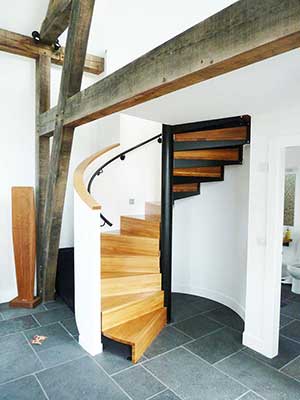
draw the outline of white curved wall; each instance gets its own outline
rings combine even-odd
[[[174,208],[173,243],[173,291],[182,292],[206,297],[224,304],[231,308],[244,318],[245,310],[247,250],[248,200],[249,173],[249,146],[245,146],[243,165],[225,166],[225,182],[201,183],[201,194],[195,197],[177,201]]]

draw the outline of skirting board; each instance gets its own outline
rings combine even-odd
[[[173,287],[172,291],[182,293],[194,295],[204,297],[209,299],[220,303],[228,307],[234,311],[244,320],[245,318],[245,308],[234,300],[234,299],[219,292],[195,286],[189,285],[191,286],[173,283]]]
[[[101,342],[101,336],[99,336],[99,341],[93,343],[93,341],[89,338],[85,338],[81,335],[79,335],[79,343],[81,347],[91,355],[94,356],[103,352],[103,345]]]

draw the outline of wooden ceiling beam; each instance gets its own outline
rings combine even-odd
[[[240,0],[232,5],[163,44],[119,70],[99,81],[68,100],[65,111],[65,126],[78,126],[175,91],[238,69],[299,47],[300,43],[300,0]],[[53,131],[56,112],[56,107],[41,116],[41,134],[49,134]]]
[[[65,31],[69,24],[71,9],[72,0],[50,0],[46,16],[42,24],[40,32],[40,36],[41,42],[49,45],[54,44],[60,35]]]
[[[36,44],[31,37],[23,35],[2,29],[0,29],[0,51],[2,51],[38,60],[42,56],[46,56],[50,57],[53,64],[59,65],[63,65],[65,54],[65,49],[61,48],[55,52],[51,45],[40,43]],[[88,54],[87,53],[85,61],[84,71],[87,72],[98,75],[104,72],[104,59],[100,57]]]

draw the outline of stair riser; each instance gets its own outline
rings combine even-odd
[[[101,284],[102,297],[130,294],[133,293],[142,293],[156,291],[161,291],[161,274],[152,274],[150,275],[139,275],[123,277],[114,278],[102,279]]]
[[[191,168],[216,166],[231,165],[238,165],[242,164],[242,161],[226,161],[206,160],[174,160],[174,165],[173,163],[174,168]]]
[[[157,294],[133,304],[127,306],[123,308],[113,311],[102,313],[102,330],[105,330],[111,328],[139,317],[153,311],[158,310],[162,308],[164,304],[164,297],[162,292],[158,292]]]
[[[143,341],[141,341],[132,346],[132,361],[133,363],[137,363],[142,356],[146,350],[166,325],[167,321],[167,317],[166,308],[164,308],[161,313],[161,317],[156,319],[151,325],[149,325],[146,333],[143,338]]]
[[[157,204],[153,203],[151,203],[147,202],[145,206],[145,214],[148,215],[155,215],[160,216],[161,212],[161,206]]]
[[[249,141],[244,141],[238,140],[236,141],[209,141],[187,142],[189,141],[183,142],[174,142],[174,151],[185,151],[194,150],[209,149],[213,149],[227,147],[231,147],[242,146],[249,143]]]
[[[106,234],[101,236],[101,254],[105,256],[114,255],[140,255],[159,256],[159,239],[136,237],[132,236],[110,235]]]
[[[131,256],[127,257],[101,257],[101,272],[131,272],[160,273],[160,257],[143,256]]]
[[[121,217],[121,233],[123,234],[127,234],[136,236],[140,236],[152,238],[157,238],[157,240],[160,236],[160,223],[158,222],[151,221],[147,220],[137,219],[126,217]]]
[[[193,192],[173,193],[173,196],[174,200],[178,200],[191,197],[196,196],[200,194],[200,191],[196,191],[198,192]]]

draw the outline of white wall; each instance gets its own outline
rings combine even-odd
[[[270,183],[273,178],[273,170],[269,170],[269,163],[273,156],[273,142],[292,135],[300,135],[298,120],[300,109],[298,103],[292,106],[279,109],[273,112],[259,114],[252,118],[252,132],[251,151],[249,215],[248,238],[247,285],[246,310],[246,325],[244,339],[245,344],[269,356],[274,356],[276,352],[276,342],[274,338],[275,326],[280,322],[275,320],[279,314],[278,304],[276,297],[281,293],[276,291],[280,284],[280,271],[276,269],[280,260],[270,261],[268,249],[272,246],[274,232],[271,228],[273,223],[270,216],[277,202],[276,193],[268,193],[271,189]],[[279,164],[280,160],[274,159],[274,165]],[[282,224],[278,229],[282,230]],[[277,249],[280,255],[281,249]]]
[[[0,52],[0,118],[1,122],[0,151],[1,190],[0,195],[1,216],[0,223],[0,303],[10,300],[16,296],[15,268],[14,264],[11,229],[11,186],[35,186],[35,61],[21,57]],[[70,165],[70,172],[67,189],[66,201],[63,218],[63,225],[60,246],[65,247],[73,246],[73,196],[72,179],[73,171],[80,161],[108,144],[119,140],[119,136],[114,136],[114,131],[107,135],[102,122],[97,121],[76,130]],[[54,67],[52,71],[52,103],[56,103],[58,93],[60,68]],[[89,85],[97,79],[91,75],[85,75],[83,86]]]
[[[103,174],[96,178],[93,185],[92,193],[94,198],[98,200],[102,207],[102,212],[113,224],[112,229],[107,226],[103,230],[114,230],[119,229],[120,215],[144,215],[145,201],[160,201],[161,158],[161,145],[154,141],[128,154],[124,161],[117,160],[112,164],[105,168]],[[160,133],[161,133],[161,124],[159,123],[125,115],[112,116],[110,121],[119,122],[120,142],[120,146],[93,163],[89,169],[90,174],[101,165],[112,157]],[[129,203],[130,198],[134,200],[134,204]]]
[[[201,195],[192,198],[176,201],[174,209],[173,277],[173,290],[207,297],[227,305],[244,317],[246,277],[247,249],[248,188],[249,182],[249,145],[245,146],[243,165],[225,166],[225,182],[201,183]]]

